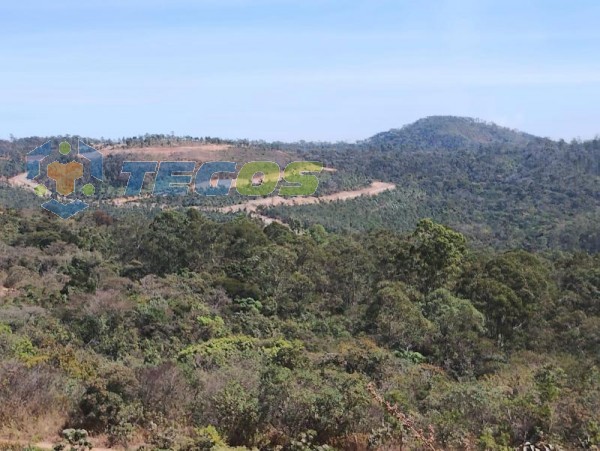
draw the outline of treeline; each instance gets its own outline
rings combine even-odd
[[[0,382],[0,433],[17,432],[30,436],[67,427],[84,428],[96,436],[105,435],[111,444],[146,444],[144,449],[224,449],[228,446],[289,450],[355,449],[424,449],[423,439],[436,449],[507,449],[529,441],[583,449],[600,445],[600,370],[600,256],[582,253],[485,252],[473,249],[462,234],[430,220],[421,220],[407,235],[385,230],[335,234],[316,224],[297,233],[275,223],[265,227],[244,217],[218,224],[192,210],[160,212],[152,218],[132,212],[115,217],[99,210],[68,221],[6,209],[0,217]],[[395,415],[374,399],[369,384],[403,415]]]

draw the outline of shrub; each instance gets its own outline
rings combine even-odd
[[[66,429],[62,431],[63,443],[56,444],[53,448],[54,451],[67,451],[67,446],[69,446],[68,451],[81,451],[90,450],[94,447],[92,445],[88,440],[88,432],[83,429]]]
[[[14,360],[0,361],[0,432],[5,426],[32,433],[48,432],[66,421],[69,414],[74,408],[73,401],[78,395],[79,387],[70,383],[59,372],[45,364],[40,364],[30,367]]]

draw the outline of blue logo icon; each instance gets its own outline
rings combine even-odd
[[[103,180],[103,155],[95,149],[78,139],[78,150],[73,152],[68,142],[62,142],[59,146],[59,153],[64,156],[70,155],[74,157],[69,162],[51,161],[49,157],[52,153],[52,145],[49,141],[29,152],[26,158],[27,164],[27,179],[34,180],[42,174],[42,164],[46,164],[46,176],[55,182],[56,190],[55,195],[64,198],[76,192],[76,181],[84,177],[85,166],[78,159],[83,158],[89,162],[90,176],[99,181]],[[87,203],[77,199],[70,201],[62,202],[56,198],[52,198],[40,206],[64,219],[69,218],[89,207]],[[95,187],[90,182],[82,186],[81,191],[86,197],[95,194]],[[35,192],[42,197],[46,196],[49,191],[43,183],[35,187]]]

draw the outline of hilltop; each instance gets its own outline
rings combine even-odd
[[[498,144],[505,144],[517,146],[524,146],[541,138],[522,132],[477,119],[467,117],[445,116],[430,116],[399,128],[395,128],[388,131],[379,133],[361,143],[369,147],[422,150],[435,149],[455,150],[460,149],[473,149],[483,145]]]

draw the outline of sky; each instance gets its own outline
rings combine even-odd
[[[353,141],[433,115],[454,115],[475,117],[550,138],[588,139],[600,134],[600,3],[596,0],[454,0],[91,0],[20,0],[0,2],[0,138],[67,134],[101,138],[115,138],[151,133],[293,141],[300,140]]]

